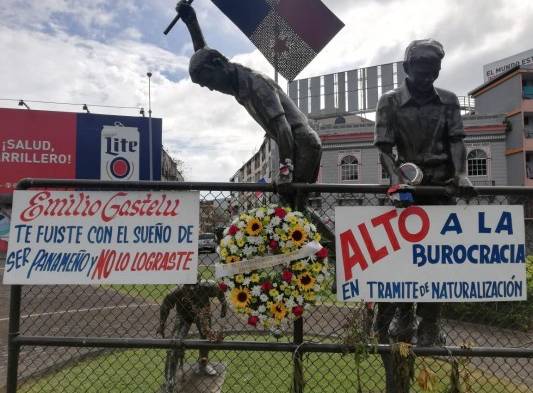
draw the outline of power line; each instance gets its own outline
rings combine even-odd
[[[25,98],[24,102],[29,103],[51,104],[56,105],[82,106],[85,105],[89,107],[111,108],[120,109],[135,109],[139,110],[144,108],[137,106],[126,106],[108,105],[98,104],[82,103],[60,102],[53,101],[31,100],[26,100]],[[19,102],[21,99],[4,98],[0,98],[0,101],[8,101]]]

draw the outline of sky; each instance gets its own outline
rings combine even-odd
[[[83,2],[71,0],[0,0],[0,107],[17,108],[18,99],[76,104],[64,105],[29,102],[32,109],[81,112],[82,103],[89,105],[91,112],[137,116],[139,109],[90,107],[94,104],[127,107],[148,107],[148,71],[153,73],[151,80],[152,114],[163,119],[163,144],[173,157],[182,161],[185,179],[189,181],[227,181],[260,146],[265,133],[232,97],[193,84],[188,75],[188,62],[193,50],[187,30],[180,21],[167,37],[161,34],[175,14],[175,2],[164,0],[94,0]],[[530,22],[533,18],[533,1],[507,0],[322,0],[346,25],[326,47],[297,77],[302,78],[402,60],[405,47],[414,39],[433,38],[443,43],[446,53],[437,85],[462,95],[483,83],[482,65],[532,48]],[[208,45],[222,52],[232,61],[246,65],[273,77],[273,69],[243,34],[208,0],[197,0],[193,3]],[[280,84],[286,90],[286,82],[281,77]]]

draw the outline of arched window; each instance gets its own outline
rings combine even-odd
[[[358,165],[359,163],[357,158],[353,155],[345,155],[341,160],[340,165],[341,177],[341,181],[350,181],[357,180],[359,176],[358,175]]]
[[[487,165],[488,159],[487,154],[484,150],[478,149],[474,149],[468,153],[467,158],[467,164],[468,176],[488,176],[488,163]]]

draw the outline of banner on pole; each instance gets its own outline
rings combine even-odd
[[[55,191],[15,191],[8,250],[5,263],[4,284],[175,284],[196,283],[198,262],[199,192]]]
[[[343,301],[392,302],[464,302],[526,300],[525,233],[523,206],[412,206],[405,209],[398,209],[390,207],[336,207],[335,214],[337,269],[337,299]]]

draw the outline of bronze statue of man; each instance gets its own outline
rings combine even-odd
[[[221,304],[221,318],[226,317],[227,305],[224,294],[214,282],[206,281],[202,281],[196,284],[188,284],[179,286],[165,297],[160,307],[160,318],[159,327],[157,332],[163,337],[165,336],[165,327],[168,316],[171,309],[175,307],[176,313],[176,317],[173,332],[174,338],[182,340],[186,338],[193,323],[196,325],[199,334],[202,339],[207,339],[211,328],[211,319],[210,298],[218,298]],[[177,349],[167,350],[165,369],[165,393],[174,393],[176,384],[176,375],[178,364],[183,368],[184,351]],[[208,375],[212,376],[217,374],[216,370],[208,363],[208,350],[200,349],[198,364],[195,371],[199,374]]]
[[[248,112],[265,131],[267,136],[276,141],[279,150],[280,166],[279,182],[285,183],[292,182],[314,183],[318,177],[321,155],[321,141],[317,134],[310,126],[307,118],[275,82],[266,76],[239,64],[231,62],[219,52],[207,46],[202,33],[194,10],[191,5],[184,1],[180,1],[175,9],[185,23],[191,35],[195,52],[190,61],[189,72],[193,82],[225,94],[233,95],[236,99]]]
[[[409,163],[416,165],[422,173],[421,185],[452,185],[461,189],[471,189],[472,185],[466,174],[466,151],[464,143],[465,132],[463,126],[458,99],[454,93],[434,87],[434,82],[439,75],[442,60],[445,54],[441,44],[433,39],[415,40],[406,48],[403,66],[407,76],[404,82],[397,88],[382,95],[377,106],[374,143],[380,151],[380,158],[383,168],[390,175],[391,194],[398,190],[396,186],[409,183],[399,169],[402,164]],[[395,320],[395,334],[398,341],[411,342],[416,331],[415,305],[411,303],[379,303],[376,324],[378,336],[381,343],[390,343],[389,332],[391,321]],[[424,303],[417,306],[417,314],[422,318],[417,331],[417,345],[430,346],[443,343],[439,328],[441,308],[439,303]],[[434,195],[430,196],[416,196],[413,202],[419,205],[447,205],[455,203],[454,197],[447,195]],[[391,373],[387,371],[387,392],[398,391],[398,385],[395,390],[392,386]],[[384,360],[386,368],[391,359],[385,356]],[[397,158],[393,153],[394,146],[397,151]]]

